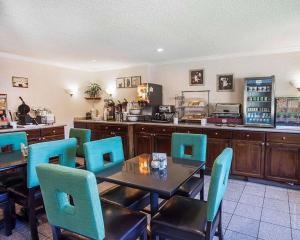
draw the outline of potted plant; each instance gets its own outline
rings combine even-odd
[[[99,96],[102,90],[100,85],[97,83],[92,83],[90,84],[89,84],[84,93],[88,95],[89,98],[94,99],[99,98]]]

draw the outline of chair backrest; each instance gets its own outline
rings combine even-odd
[[[217,213],[227,187],[228,179],[233,155],[233,151],[232,148],[227,148],[223,150],[223,151],[216,159],[213,165],[211,176],[211,179],[209,188],[207,204],[208,204],[207,211],[207,220],[209,221],[213,221]]]
[[[207,136],[203,134],[193,134],[177,133],[173,133],[172,136],[172,152],[171,150],[172,157],[187,159],[202,161],[206,161]],[[190,154],[186,154],[185,152],[185,148],[188,147],[192,148],[192,153]]]
[[[77,151],[76,153],[78,157],[84,157],[84,153],[83,144],[91,141],[91,131],[90,129],[72,128],[71,128],[69,133],[69,137],[72,138],[76,138],[77,140]]]
[[[84,144],[84,148],[86,165],[86,169],[95,173],[101,171],[106,168],[112,166],[116,164],[124,161],[124,155],[122,141],[121,137],[117,136],[118,137],[113,137],[95,141],[92,141]],[[110,163],[105,164],[104,159],[104,155],[109,153],[110,157]]]
[[[34,187],[39,186],[39,183],[36,172],[36,167],[43,163],[49,163],[50,158],[57,157],[59,158],[59,164],[70,167],[75,167],[76,157],[76,142],[77,142],[75,138],[68,139],[55,141],[33,144],[29,146],[29,151],[27,167],[27,187],[30,188]]]
[[[92,239],[104,239],[105,235],[101,204],[99,198],[96,180],[94,174],[85,170],[75,169],[63,166],[52,164],[42,164],[36,167],[39,180],[46,212],[49,223],[56,226],[76,233]],[[69,200],[71,195],[73,202],[72,205]]]
[[[7,145],[12,145],[12,150],[20,150],[21,148],[21,143],[22,143],[27,146],[27,136],[25,132],[15,132],[11,133],[6,133],[0,134],[0,148]]]

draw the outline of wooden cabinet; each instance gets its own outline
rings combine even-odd
[[[83,129],[87,128],[87,123],[85,122],[76,122],[75,120],[74,124],[74,128],[83,128]]]
[[[217,129],[203,129],[203,134],[206,134],[208,138],[207,143],[206,165],[206,170],[211,170],[213,165],[214,161],[225,148],[231,146],[231,143],[232,131]]]
[[[226,147],[230,147],[230,140],[228,139],[222,139],[212,138],[208,138],[207,143],[206,163],[206,169],[211,171],[214,161],[219,155]]]
[[[152,126],[145,126],[137,125],[135,128],[135,155],[138,155],[144,153],[150,153],[157,152],[166,153],[169,157],[171,154],[171,141],[172,133],[176,131],[176,128],[172,127],[162,127],[154,125]]]
[[[129,129],[133,127],[119,124],[115,124],[91,122],[87,122],[86,124],[86,128],[91,130],[91,140],[93,141],[107,138],[116,136],[120,136],[122,138],[123,148],[125,159],[127,159],[131,157],[133,157],[133,144],[131,139],[129,139],[133,137],[129,133],[133,131]],[[83,126],[79,124],[76,123],[83,123],[81,122],[74,122],[74,126]]]
[[[290,183],[300,183],[300,143],[296,144],[282,143],[268,142],[266,145],[266,149],[265,178],[271,180]]]
[[[262,178],[264,171],[264,161],[265,149],[264,142],[255,141],[239,140],[232,140],[232,144],[234,155],[233,157],[231,173],[237,175],[244,176],[257,177]]]
[[[237,175],[244,176],[257,177],[262,178],[264,174],[264,169],[265,147],[265,132],[241,131],[237,131],[233,133],[233,137],[232,144],[234,156],[233,157],[231,173]]]

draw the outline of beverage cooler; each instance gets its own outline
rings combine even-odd
[[[269,77],[245,78],[244,99],[244,124],[249,126],[268,127],[274,127],[274,76]]]

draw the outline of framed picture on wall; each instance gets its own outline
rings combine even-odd
[[[134,88],[135,88],[139,85],[141,85],[141,76],[132,76],[131,79],[131,87]]]
[[[20,77],[12,76],[12,85],[13,87],[28,88],[28,78],[24,77]]]
[[[233,74],[219,74],[221,75],[217,75],[217,91],[220,92],[233,92],[234,90],[234,81]]]
[[[119,88],[125,88],[125,82],[124,78],[116,78],[116,87]]]
[[[190,86],[199,86],[204,85],[204,69],[197,69],[193,70],[190,70]]]
[[[131,84],[131,77],[125,77],[124,80],[125,78],[124,82],[125,80],[125,88],[131,88],[132,87]]]

